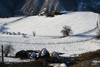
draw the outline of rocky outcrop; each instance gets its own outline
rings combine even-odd
[[[1,0],[0,3],[0,17],[7,16],[13,16],[17,15],[17,12],[20,12],[20,10],[24,4],[25,4],[26,0]],[[22,13],[21,12],[21,14],[22,14]],[[18,15],[19,15],[20,14],[18,14]]]
[[[52,13],[52,11],[60,11],[65,10],[70,11],[68,10],[73,10],[73,8],[77,8],[77,11],[91,11],[95,12],[100,13],[99,6],[100,8],[100,1],[98,0],[4,0],[0,1],[0,16],[12,16],[27,15],[36,15],[40,13],[44,13],[47,12]]]

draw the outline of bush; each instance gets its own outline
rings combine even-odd
[[[77,11],[77,8],[75,7],[74,6],[73,11]]]
[[[63,36],[69,36],[72,32],[71,28],[69,26],[64,26],[62,31],[61,29],[61,33],[63,33]]]
[[[64,14],[59,12],[59,11],[52,11],[52,15],[59,15]]]

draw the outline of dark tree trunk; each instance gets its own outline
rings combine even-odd
[[[5,57],[8,57],[8,54],[5,54]]]

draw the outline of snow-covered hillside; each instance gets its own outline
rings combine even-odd
[[[23,17],[10,17],[8,18],[0,18],[0,27],[7,23],[9,23],[19,19]]]
[[[16,35],[0,34],[0,45],[4,45],[9,44],[13,45],[15,50],[13,51],[13,55],[17,52],[21,50],[40,50],[44,48],[45,48],[51,53],[55,51],[57,52],[66,53],[62,55],[65,56],[70,56],[72,54],[79,54],[84,52],[93,51],[99,49],[100,49],[99,39],[98,41],[93,38],[97,36],[97,32],[99,28],[99,14],[91,12],[69,12],[62,15],[58,15],[54,17],[50,18],[52,17],[36,16],[31,16],[15,22],[4,26],[4,27],[8,29],[1,29],[2,31],[15,32],[20,32],[28,35],[25,35],[25,37],[22,37],[22,35]],[[64,38],[59,38],[59,36],[62,36],[61,31],[64,25],[65,27],[66,25],[70,26],[72,29],[73,33],[74,34]],[[36,35],[35,37],[32,36],[32,32],[35,31]]]
[[[29,35],[33,35],[32,31],[33,33],[33,31],[37,34],[35,35],[44,36],[62,36],[61,30],[63,29],[63,26],[67,26],[66,25],[71,27],[74,35],[75,34],[83,33],[90,30],[95,28],[97,25],[98,14],[90,12],[70,12],[59,16],[55,16],[54,18],[49,17],[45,17],[33,16],[27,18],[23,20],[19,21],[16,23],[14,23],[6,26],[4,27],[9,29],[4,30],[2,31],[17,32],[21,32]]]

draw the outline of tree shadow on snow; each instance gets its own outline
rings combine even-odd
[[[7,27],[2,27],[1,30],[4,31],[10,29]]]
[[[30,38],[28,36],[24,36],[24,38]]]
[[[78,35],[72,35],[72,37],[96,37],[98,35],[87,35],[82,34]]]

